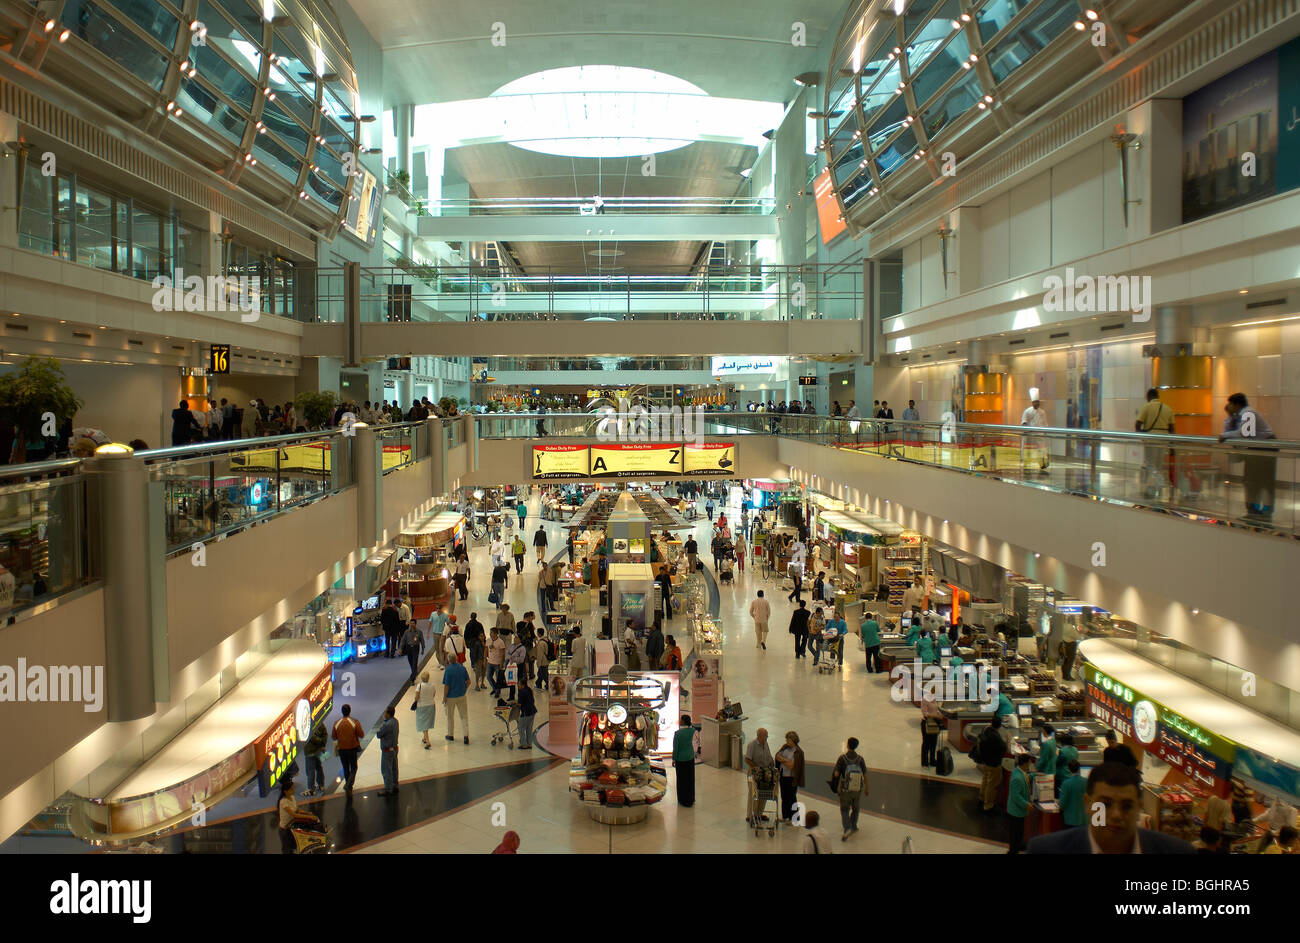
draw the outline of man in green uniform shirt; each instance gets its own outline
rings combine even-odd
[[[690,715],[681,715],[679,728],[674,734],[672,755],[676,776],[678,805],[684,807],[693,807],[695,795],[695,755],[694,738],[697,727],[693,725]]]
[[[880,652],[881,643],[879,625],[875,618],[874,613],[869,613],[865,621],[861,623],[860,630],[863,643],[865,647],[866,667],[868,673],[876,673],[881,671]]]
[[[1083,826],[1086,822],[1086,815],[1084,797],[1087,782],[1080,774],[1081,768],[1076,758],[1068,761],[1068,775],[1063,781],[1060,789],[1059,802],[1064,823],[1068,827]]]
[[[1036,768],[1036,772],[1049,774],[1054,776],[1057,768],[1058,748],[1054,728],[1048,724],[1044,724],[1042,728],[1042,734],[1040,742],[1040,751]]]
[[[1021,754],[1017,759],[1017,766],[1011,773],[1007,803],[1008,820],[1010,833],[1009,854],[1017,854],[1024,849],[1024,825],[1028,810],[1030,797],[1029,770],[1031,758],[1028,754]]]

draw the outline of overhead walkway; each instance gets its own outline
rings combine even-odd
[[[601,198],[599,206],[595,199],[548,198],[440,200],[428,207],[432,215],[419,215],[416,230],[419,237],[443,241],[567,242],[609,238],[628,241],[740,241],[775,239],[779,222],[773,213],[774,201],[767,199],[617,197]]]
[[[336,356],[356,363],[359,358],[435,352],[442,356],[508,355],[567,356],[574,354],[698,355],[817,355],[864,356],[870,349],[871,326],[861,266],[753,266],[623,273],[616,275],[544,271],[515,274],[488,269],[411,264],[401,267],[320,269],[311,306],[305,306],[302,353],[306,356]]]

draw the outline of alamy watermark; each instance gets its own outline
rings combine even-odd
[[[917,658],[910,664],[897,664],[891,671],[891,699],[897,702],[918,701],[928,696],[938,702],[955,701],[979,701],[982,710],[990,712],[996,708],[1000,691],[998,668],[981,665],[956,665],[946,669],[936,664],[924,664]]]
[[[0,665],[0,703],[81,702],[86,713],[96,713],[103,709],[104,681],[104,667],[87,665],[53,666],[29,665],[25,658],[19,657],[16,666]]]
[[[1064,279],[1053,274],[1043,278],[1044,295],[1042,305],[1045,311],[1060,312],[1131,313],[1135,322],[1147,322],[1151,316],[1152,276],[1104,276],[1076,275],[1073,267],[1066,267]]]
[[[149,923],[151,919],[152,882],[148,879],[114,880],[83,878],[76,872],[72,872],[67,880],[57,880],[51,883],[49,908],[52,915],[129,915],[136,924]]]
[[[634,442],[691,442],[698,447],[704,443],[705,412],[702,406],[672,407],[632,405],[629,399],[620,398],[618,409],[603,407],[597,412],[600,417],[596,430],[596,438],[601,441]]]
[[[259,289],[260,279],[247,276],[209,276],[187,275],[179,268],[174,271],[174,277],[159,274],[150,282],[154,290],[152,304],[154,311],[220,312],[239,311],[241,322],[250,323],[259,321],[261,302]]]

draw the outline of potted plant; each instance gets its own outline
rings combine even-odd
[[[52,357],[42,358],[29,356],[19,370],[0,376],[0,420],[15,431],[14,463],[26,461],[28,442],[57,436],[59,429],[70,423],[85,401],[77,397],[67,382],[58,360]]]
[[[326,428],[331,425],[337,398],[335,393],[331,391],[322,392],[310,391],[304,391],[296,395],[294,402],[298,414],[303,417],[308,428],[313,430]]]

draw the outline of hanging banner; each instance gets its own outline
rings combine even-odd
[[[588,476],[588,445],[533,445],[532,450],[532,478],[537,479],[582,478]]]
[[[735,442],[709,443],[698,445],[684,445],[684,471],[687,475],[728,477],[734,476],[735,458]]]
[[[683,472],[682,444],[643,444],[619,443],[606,445],[595,445],[590,447],[590,475],[620,478],[650,478],[679,475]]]

